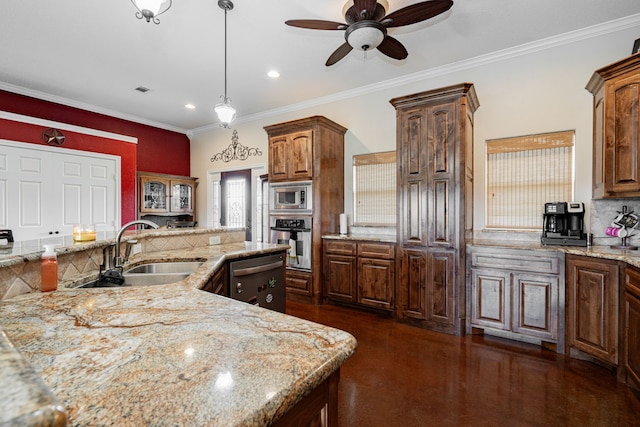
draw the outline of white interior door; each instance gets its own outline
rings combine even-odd
[[[120,157],[66,149],[46,147],[30,144],[0,141],[0,227],[12,229],[15,240],[24,240],[37,239],[55,235],[71,235],[74,224],[80,223],[95,224],[97,231],[112,231],[120,221]]]

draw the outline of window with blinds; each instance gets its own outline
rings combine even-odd
[[[487,162],[486,160],[487,183],[486,204],[486,227],[490,229],[525,230],[540,230],[542,226],[542,215],[545,202],[564,201],[571,201],[573,197],[574,161],[574,131],[557,132],[491,140],[486,141]]]
[[[353,156],[354,213],[354,225],[363,226],[388,226],[396,224],[396,151]]]

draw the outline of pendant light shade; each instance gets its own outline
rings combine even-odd
[[[235,120],[236,116],[236,110],[230,104],[228,99],[225,99],[223,103],[218,104],[213,108],[218,117],[223,127],[229,128],[231,123]]]
[[[219,0],[218,3],[219,7],[225,11],[225,20],[224,59],[224,95],[221,97],[222,103],[216,105],[214,109],[222,126],[226,128],[229,128],[231,124],[235,119],[236,115],[236,110],[230,105],[230,100],[227,96],[227,12],[233,9],[233,3],[229,0]]]
[[[156,24],[161,23],[157,17],[165,12],[170,8],[172,4],[172,0],[131,0],[134,5],[137,9],[136,16],[139,19],[146,19],[147,22],[153,21]]]

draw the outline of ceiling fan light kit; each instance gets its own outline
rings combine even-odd
[[[366,51],[377,48],[381,53],[391,58],[399,60],[405,59],[408,55],[406,48],[397,40],[387,34],[387,29],[421,22],[443,13],[450,9],[453,5],[453,0],[430,0],[404,7],[387,15],[388,4],[386,0],[349,0],[342,10],[346,23],[309,19],[287,20],[285,24],[293,27],[322,30],[345,30],[345,43],[337,48],[327,60],[326,65],[330,66],[341,60],[353,49]]]
[[[376,21],[365,20],[354,23],[347,28],[345,32],[345,40],[355,49],[365,51],[377,48],[382,43],[387,33],[385,26]]]
[[[147,22],[153,21],[156,24],[161,23],[157,17],[165,12],[170,8],[172,4],[172,0],[131,0],[132,4],[137,8],[136,17],[139,19],[146,19]]]

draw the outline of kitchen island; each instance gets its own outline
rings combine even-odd
[[[307,415],[317,406],[319,415],[335,422],[337,385],[340,366],[355,352],[356,340],[345,332],[202,291],[203,283],[225,259],[278,250],[272,245],[237,243],[144,255],[148,260],[206,258],[205,264],[189,278],[173,284],[141,287],[80,289],[61,287],[56,292],[24,294],[1,302],[0,323],[8,338],[49,388],[66,413],[70,425],[190,425],[259,426],[289,421],[303,405]],[[16,365],[0,363],[0,375],[4,378],[16,369]],[[16,409],[9,400],[0,402],[0,412],[5,414]]]

